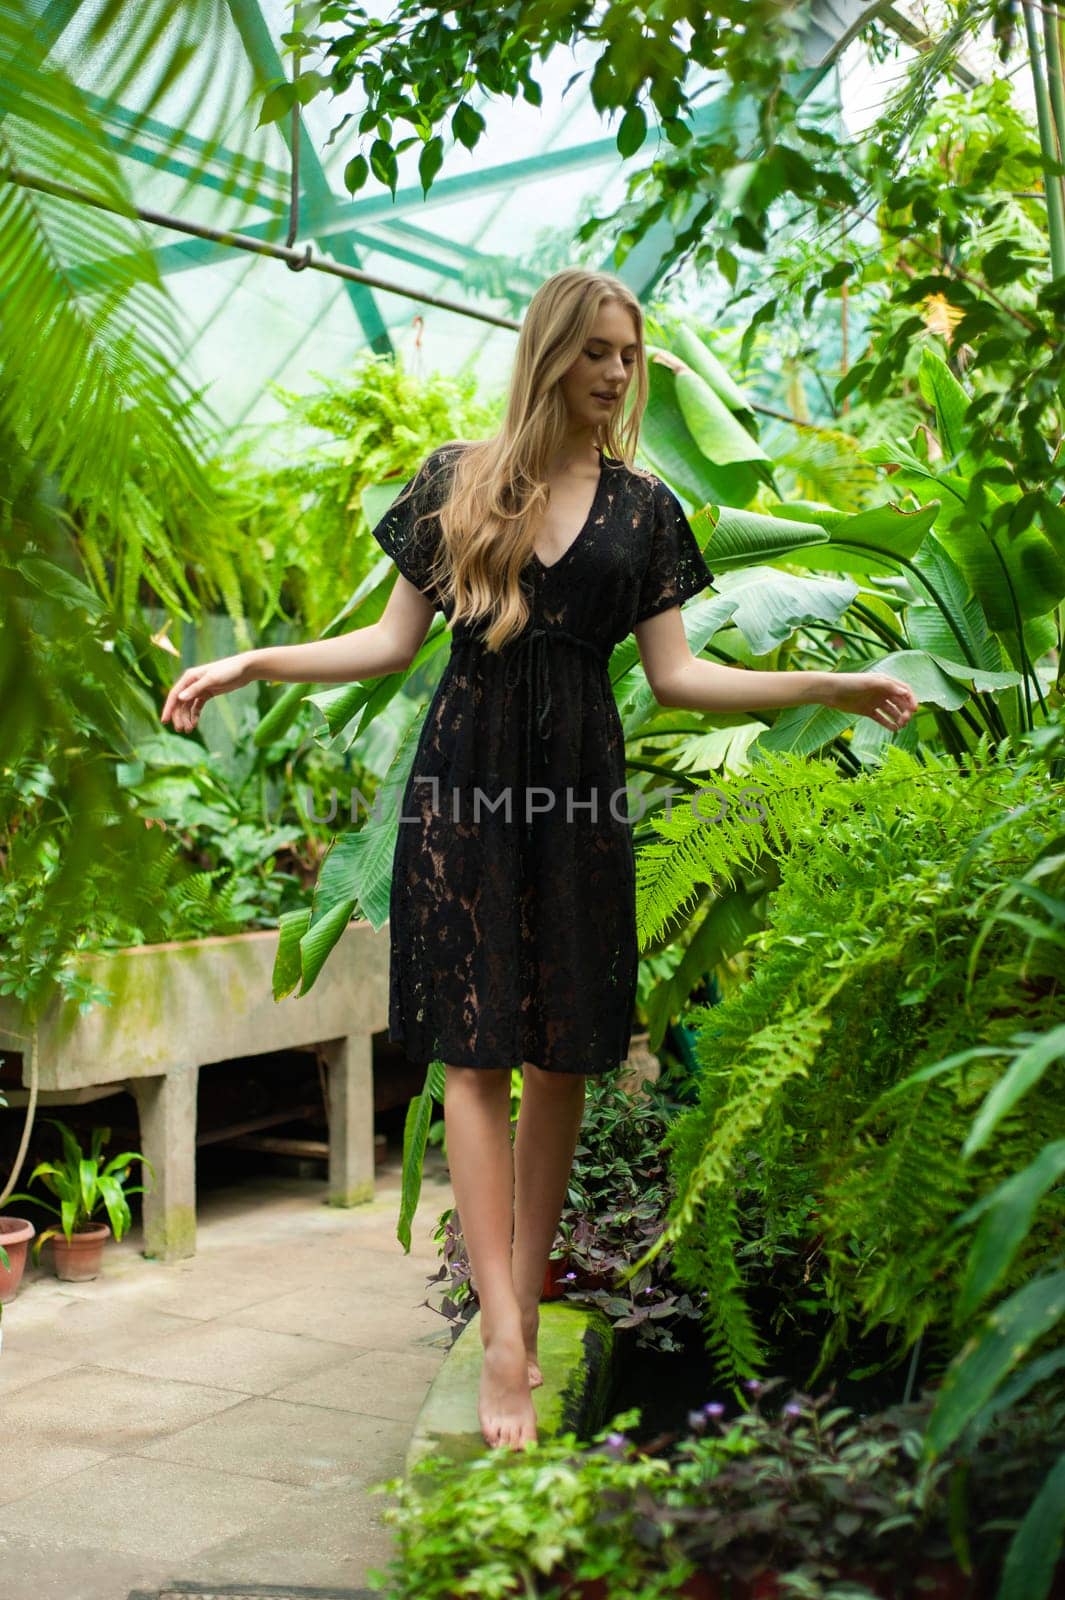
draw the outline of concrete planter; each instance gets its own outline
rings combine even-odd
[[[197,1089],[200,1070],[220,1061],[292,1048],[320,1049],[328,1071],[329,1204],[349,1206],[373,1200],[374,1188],[372,1035],[388,1027],[388,930],[355,921],[349,924],[309,994],[274,1001],[271,983],[279,933],[269,930],[78,955],[79,966],[113,994],[111,1003],[82,1014],[76,1004],[53,1001],[36,1026],[41,1106],[83,1103],[124,1088],[132,1091],[138,1106],[141,1151],[153,1163],[156,1179],[145,1171],[144,1255],[171,1260],[195,1252],[195,1166]],[[24,1089],[7,1092],[10,1105],[26,1104],[33,1035],[17,1004],[0,998],[0,1048],[22,1052]]]

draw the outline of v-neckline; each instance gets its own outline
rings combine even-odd
[[[568,546],[556,560],[549,564],[543,562],[534,549],[531,553],[531,558],[544,573],[552,572],[567,559],[586,533],[598,508],[601,493],[607,470],[607,458],[602,448],[597,446],[600,460],[600,469],[592,502],[583,524]]]

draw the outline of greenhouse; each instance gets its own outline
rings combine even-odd
[[[1065,13],[1035,0],[739,0],[435,5],[424,0],[0,0],[0,1475],[2,1600],[505,1600],[1048,1600],[1065,1595],[1065,667]]]

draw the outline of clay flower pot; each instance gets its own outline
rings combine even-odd
[[[563,1280],[564,1275],[568,1268],[566,1258],[549,1258],[546,1268],[544,1282],[541,1294],[541,1300],[552,1300],[561,1298],[568,1286]]]
[[[107,1223],[94,1224],[73,1232],[69,1241],[62,1232],[54,1234],[51,1240],[56,1276],[66,1281],[87,1281],[95,1278],[100,1272],[104,1244],[112,1232]]]
[[[0,1216],[0,1240],[7,1252],[10,1264],[6,1269],[0,1262],[0,1304],[15,1299],[24,1270],[28,1246],[37,1231],[31,1221],[12,1216]]]

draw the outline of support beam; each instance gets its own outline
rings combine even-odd
[[[320,1046],[328,1069],[329,1155],[328,1204],[348,1208],[374,1199],[374,1105],[371,1034],[351,1034]]]
[[[153,1166],[156,1178],[145,1168],[143,1206],[144,1256],[172,1260],[194,1255],[196,1240],[196,1148],[198,1067],[192,1066],[155,1076],[131,1079],[129,1085],[137,1103],[140,1133],[139,1148]]]
[[[268,27],[255,0],[228,0],[229,7],[251,65],[259,81],[285,77],[286,73]],[[301,180],[318,217],[326,221],[334,204],[332,189],[301,118]],[[373,295],[366,287],[350,281],[344,286],[369,345],[378,354],[393,354],[393,346],[384,321]],[[351,243],[340,234],[332,234],[332,251],[339,263],[361,271],[361,258]],[[291,123],[283,118],[277,127],[291,149]],[[322,236],[313,233],[319,244]]]

